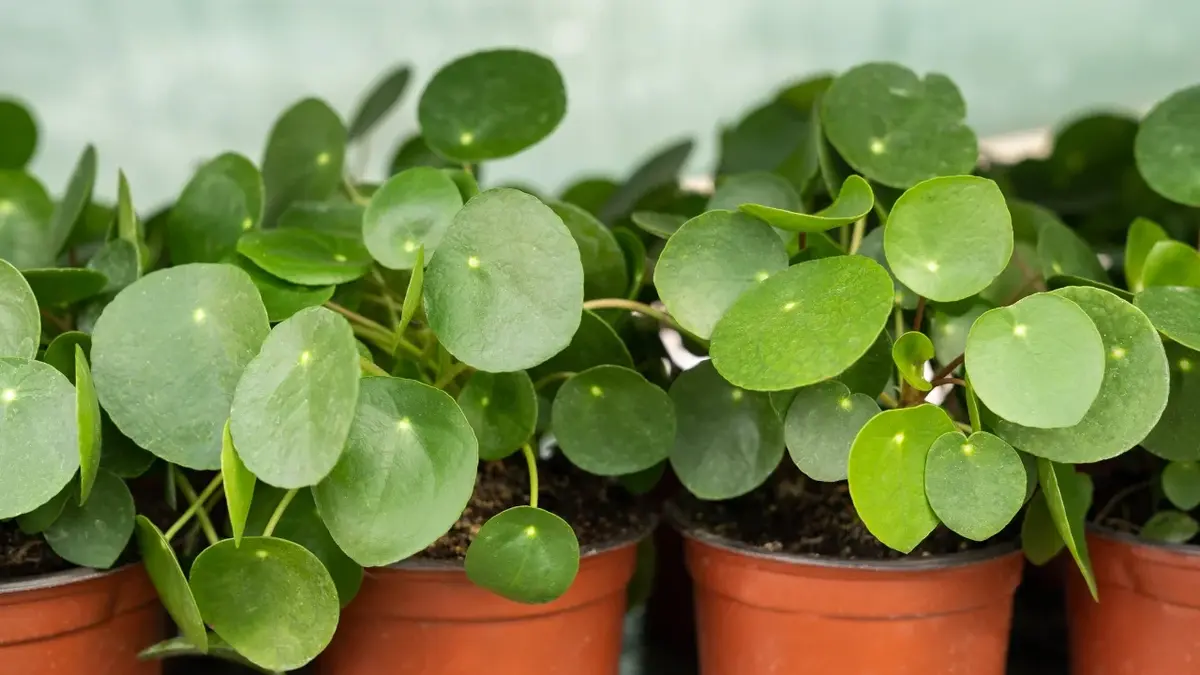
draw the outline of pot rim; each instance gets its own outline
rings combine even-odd
[[[84,567],[77,567],[66,570],[0,582],[0,595],[20,593],[22,592],[55,588],[116,574],[131,567],[141,564],[139,561],[104,570]]]
[[[594,557],[617,550],[636,545],[647,537],[658,526],[660,518],[657,514],[651,513],[644,526],[633,531],[628,537],[610,542],[599,546],[591,545],[580,548],[580,560]],[[461,572],[465,570],[464,560],[431,560],[410,558],[396,563],[375,568],[367,568],[369,574],[369,569],[386,569],[429,572]]]
[[[1200,556],[1200,545],[1190,544],[1177,544],[1151,541],[1092,522],[1087,522],[1087,533],[1105,539],[1125,544],[1137,548],[1145,548],[1163,551],[1185,556]]]
[[[999,559],[1020,551],[1018,541],[995,543],[982,548],[962,552],[919,557],[908,557],[897,560],[872,560],[835,558],[810,554],[776,553],[767,551],[736,540],[703,531],[692,525],[676,504],[669,502],[665,508],[665,519],[685,538],[729,552],[748,557],[799,566],[884,572],[921,572],[961,567]]]

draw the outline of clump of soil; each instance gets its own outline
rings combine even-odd
[[[648,529],[653,521],[648,502],[626,491],[617,480],[589,474],[575,467],[559,454],[549,460],[539,461],[539,506],[564,519],[574,530],[582,550],[597,549],[632,539]],[[523,456],[518,453],[503,460],[480,463],[474,494],[464,512],[449,532],[416,557],[420,559],[459,560],[464,558],[470,542],[487,519],[509,508],[529,504],[529,475]]]
[[[872,536],[855,512],[846,482],[826,483],[808,479],[786,461],[765,485],[742,497],[725,501],[701,501],[689,496],[677,500],[676,504],[685,528],[744,543],[766,552],[817,556],[847,560],[887,560],[949,554],[987,547],[993,542],[972,542],[939,525],[912,553],[906,555],[888,548]],[[995,540],[1014,539],[1017,526],[1009,526],[1014,531],[1001,533]]]

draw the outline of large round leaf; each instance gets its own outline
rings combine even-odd
[[[741,210],[760,219],[781,230],[812,233],[825,231],[837,227],[849,224],[867,216],[871,210],[874,203],[874,195],[869,183],[860,176],[852,175],[846,179],[832,204],[812,215],[774,207],[755,204],[740,204]]]
[[[929,504],[939,519],[953,531],[974,541],[984,541],[999,533],[1012,521],[1024,503],[1027,490],[1027,478],[1025,466],[1017,452],[1000,438],[986,432],[974,432],[969,438],[960,432],[954,431],[940,436],[929,450],[925,470],[925,489]]]
[[[1167,405],[1170,381],[1167,358],[1161,342],[1149,320],[1135,307],[1107,291],[1086,287],[1069,287],[1052,292],[1075,303],[1094,323],[1102,338],[1105,360],[1102,383],[1099,392],[1083,417],[1077,424],[1063,428],[1038,428],[1026,427],[1005,419],[996,420],[995,431],[1003,440],[1028,453],[1063,463],[1090,463],[1116,456],[1136,446],[1155,426]],[[976,383],[977,374],[968,361],[972,382]]]
[[[473,491],[478,460],[478,445],[467,419],[448,395],[420,382],[394,378],[365,378],[362,383],[358,406],[344,452],[330,475],[313,489],[317,507],[334,540],[351,558],[365,566],[388,565],[421,551],[445,533],[461,515]]]
[[[1160,457],[1177,461],[1200,460],[1200,415],[1195,413],[1200,407],[1200,353],[1174,343],[1169,343],[1165,346],[1170,372],[1170,388],[1167,406],[1151,432],[1141,441],[1141,445]]]
[[[786,412],[784,434],[788,451],[793,461],[802,472],[814,480],[830,482],[845,480],[851,447],[858,433],[867,422],[880,412],[880,408],[872,398],[862,393],[854,393],[842,383],[830,381],[798,389]]]
[[[584,295],[585,299],[623,297],[628,289],[629,281],[624,254],[612,232],[588,212],[572,204],[559,202],[550,206],[562,220],[577,244],[584,273]]]
[[[1200,116],[1200,85],[1178,91],[1156,105],[1145,118],[1138,129],[1134,150],[1137,167],[1148,185],[1161,195],[1173,201],[1191,206],[1200,206],[1200,176],[1195,168],[1200,164],[1200,127],[1196,124]]]
[[[37,300],[25,277],[10,264],[0,258],[0,357],[32,358],[36,355],[40,341],[41,321]]]
[[[558,373],[578,373],[598,365],[613,365],[633,368],[633,361],[628,348],[612,326],[593,312],[584,310],[582,314],[579,327],[566,348],[545,362],[529,370],[529,374],[535,382]]]
[[[235,250],[239,238],[245,231],[255,228],[261,216],[262,198],[262,183],[257,168],[246,158],[235,153],[226,153],[204,164],[191,179],[171,209],[167,221],[167,243],[173,264],[222,261]]]
[[[7,519],[31,511],[56,495],[72,477],[79,466],[80,455],[75,414],[75,393],[66,377],[49,365],[20,358],[0,358],[0,468],[0,519]]]
[[[139,515],[136,519],[136,532],[142,561],[164,607],[183,635],[195,646],[203,652],[208,646],[207,632],[194,596],[170,543],[159,529],[147,517]]]
[[[892,270],[899,280],[919,295],[940,302],[950,302],[971,296],[985,289],[1007,266],[1013,250],[1013,229],[1004,196],[993,181],[973,176],[950,176],[927,180],[906,191],[896,202],[888,218],[884,236],[885,253]]]
[[[956,86],[945,75],[929,74],[923,80],[905,67],[891,63],[869,63],[849,70],[836,79],[822,97],[820,116],[824,132],[836,150],[857,171],[873,181],[895,188],[907,188],[923,180],[938,176],[969,174],[978,160],[977,142],[974,134],[965,124],[965,104]]]
[[[478,369],[493,372],[521,370],[537,365],[565,348],[578,328],[583,300],[583,273],[578,247],[560,217],[534,197],[514,189],[498,188],[482,192],[459,211],[427,268],[424,281],[424,304],[430,325],[445,348],[458,359]]]
[[[258,354],[247,366],[235,390],[230,413],[230,430],[241,459],[258,478],[276,487],[296,488],[314,485],[327,475],[338,460],[355,415],[355,406],[359,388],[360,360],[352,329],[344,318],[321,306],[300,311],[273,329]]]
[[[424,139],[429,146],[445,157],[465,163],[510,156],[542,140],[556,128],[566,113],[566,90],[560,73],[549,59],[527,51],[506,49],[480,52],[463,57],[445,66],[435,74],[423,93],[418,105],[418,115]]]
[[[318,286],[346,283],[364,276],[370,268],[372,260],[366,248],[357,240],[324,232],[295,228],[282,228],[270,230],[250,230],[238,240],[237,251],[264,270],[277,277],[296,284]]]
[[[1149,318],[1157,329],[1173,340],[1192,349],[1200,349],[1200,287],[1187,287],[1158,286],[1148,288],[1137,294],[1135,303]]]
[[[60,516],[45,532],[46,541],[59,556],[75,565],[100,569],[110,568],[125,549],[134,530],[135,518],[135,507],[132,495],[122,479],[102,470],[95,478],[90,497],[82,506],[73,499],[68,500]]]
[[[413,167],[391,178],[373,194],[362,218],[363,240],[372,257],[382,265],[391,269],[411,269],[415,264],[418,249],[424,245],[426,260],[436,250],[455,215],[462,208],[463,198],[453,180],[441,170],[428,167]]]
[[[731,383],[748,390],[771,391],[800,387],[838,375],[860,358],[875,343],[893,308],[893,287],[888,272],[872,260],[861,256],[840,256],[801,263],[773,276],[745,292],[724,315],[712,332],[711,356],[718,371]]]
[[[1185,512],[1171,510],[1163,510],[1155,513],[1143,524],[1139,533],[1141,539],[1179,545],[1187,543],[1200,532],[1200,523]]]
[[[855,437],[848,460],[848,477],[851,496],[858,515],[871,533],[888,547],[906,553],[910,552],[934,529],[938,521],[925,496],[925,471],[928,452],[935,441],[942,435],[955,430],[954,423],[942,409],[927,404],[914,407],[884,411],[867,422]]]
[[[90,269],[82,268],[46,268],[44,269],[27,269],[23,271],[25,278],[38,301],[38,305],[43,308],[50,308],[72,304],[94,296],[105,290],[109,280],[104,273]]]
[[[271,130],[262,165],[262,176],[265,192],[265,208],[263,222],[273,224],[282,212],[293,202],[304,200],[322,200],[331,195],[343,179],[342,175],[347,133],[338,115],[323,101],[310,98],[296,103],[278,118]]]
[[[258,352],[269,330],[266,312],[251,279],[237,267],[220,264],[191,264],[154,272],[124,289],[105,309],[93,328],[92,367],[99,400],[121,432],[140,446],[169,462],[196,469],[217,469],[220,465],[221,435],[241,373]]]
[[[63,195],[55,205],[49,224],[50,240],[51,245],[49,250],[57,254],[63,247],[72,233],[77,223],[80,222],[90,202],[94,186],[97,169],[97,160],[94,146],[88,145],[81,154],[75,166]]]
[[[538,413],[538,402],[533,383],[525,371],[505,373],[491,373],[476,371],[467,382],[458,396],[457,401],[478,439],[480,458],[484,460],[497,460],[507,456],[529,441],[535,430]]]
[[[771,405],[768,395],[735,387],[724,380],[708,360],[681,374],[671,386],[670,395],[677,419],[677,430],[670,456],[672,468],[689,491],[702,499],[728,499],[747,493],[762,484],[777,467],[784,451],[784,431],[780,418]]]
[[[979,317],[970,330],[965,348],[965,363],[977,393],[987,407],[1002,418],[1021,425],[1043,428],[1061,428],[1076,425],[1082,420],[1099,393],[1105,370],[1105,352],[1101,335],[1089,315],[1075,303],[1059,295],[1040,293],[1025,298],[1010,306],[990,310]],[[1019,442],[1013,444],[1032,453]]]
[[[37,124],[31,112],[18,101],[7,99],[0,101],[0,169],[19,169],[24,167],[33,156],[37,146],[38,136]]]
[[[528,506],[517,506],[504,511],[485,522],[468,549],[465,561],[466,575],[476,584],[508,599],[525,603],[545,603],[558,598],[571,587],[579,568],[579,544],[571,527],[562,519],[547,511]]]
[[[0,169],[0,257],[19,269],[48,267],[54,264],[55,258],[54,243],[49,224],[53,209],[52,203],[43,186],[33,177],[23,172]]]
[[[552,428],[563,453],[577,466],[593,474],[612,476],[629,474],[649,468],[667,458],[676,435],[676,416],[669,395],[635,371],[605,364],[580,373],[563,383],[554,400],[552,412]]]
[[[304,286],[291,283],[271,275],[242,256],[237,255],[232,262],[245,271],[250,277],[257,289],[267,313],[270,322],[280,322],[287,319],[303,309],[322,305],[333,297],[336,286]]]
[[[201,552],[191,567],[190,585],[201,614],[216,633],[255,665],[273,670],[288,670],[301,667],[317,656],[329,643],[337,626],[340,609],[336,589],[330,576],[318,558],[302,546],[286,540],[270,537],[246,537],[239,548],[232,539],[223,540]]]
[[[788,258],[784,245],[770,227],[752,217],[731,211],[720,210],[706,212],[688,221],[668,240],[655,267],[655,286],[671,314],[683,327],[702,338],[709,337],[718,321],[744,292],[766,280],[770,276],[787,268]]]

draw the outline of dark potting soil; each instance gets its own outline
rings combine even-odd
[[[1088,521],[1109,529],[1136,536],[1143,525],[1156,511],[1173,507],[1165,500],[1159,487],[1160,475],[1167,462],[1140,448],[1114,459],[1082,467],[1093,479],[1093,498]]]
[[[806,478],[789,462],[784,462],[766,484],[742,497],[725,501],[702,501],[689,496],[677,499],[675,504],[685,528],[748,544],[765,552],[816,556],[849,560],[887,560],[957,553],[986,547],[1006,537],[1015,538],[1015,532],[1006,532],[989,542],[972,542],[939,525],[912,553],[906,555],[886,547],[873,536],[859,518],[853,506],[847,482],[825,483]]]
[[[649,529],[654,519],[647,500],[631,494],[614,479],[595,476],[576,468],[559,454],[550,459],[538,462],[539,482],[539,506],[564,519],[573,529],[583,550],[601,548],[636,538]],[[470,542],[487,519],[509,508],[529,504],[529,477],[524,457],[518,453],[503,460],[480,463],[474,493],[463,514],[449,532],[416,557],[426,559],[451,560],[464,558]]]

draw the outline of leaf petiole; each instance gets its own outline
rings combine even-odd
[[[287,508],[298,492],[298,489],[290,489],[283,496],[269,520],[263,532],[264,537],[270,536],[278,524]]]
[[[539,486],[536,462],[536,457],[530,445],[526,442],[521,449],[527,464],[529,473],[530,489],[530,506],[534,508],[538,507]]]
[[[205,508],[205,504],[208,498],[222,482],[223,476],[218,474],[198,497],[186,477],[179,468],[173,466],[172,470],[176,475],[176,482],[179,490],[189,503],[189,509],[184,515],[168,532],[174,534],[177,530],[189,518],[188,513],[193,514],[199,521],[206,538],[210,544],[215,544],[220,540]]]

